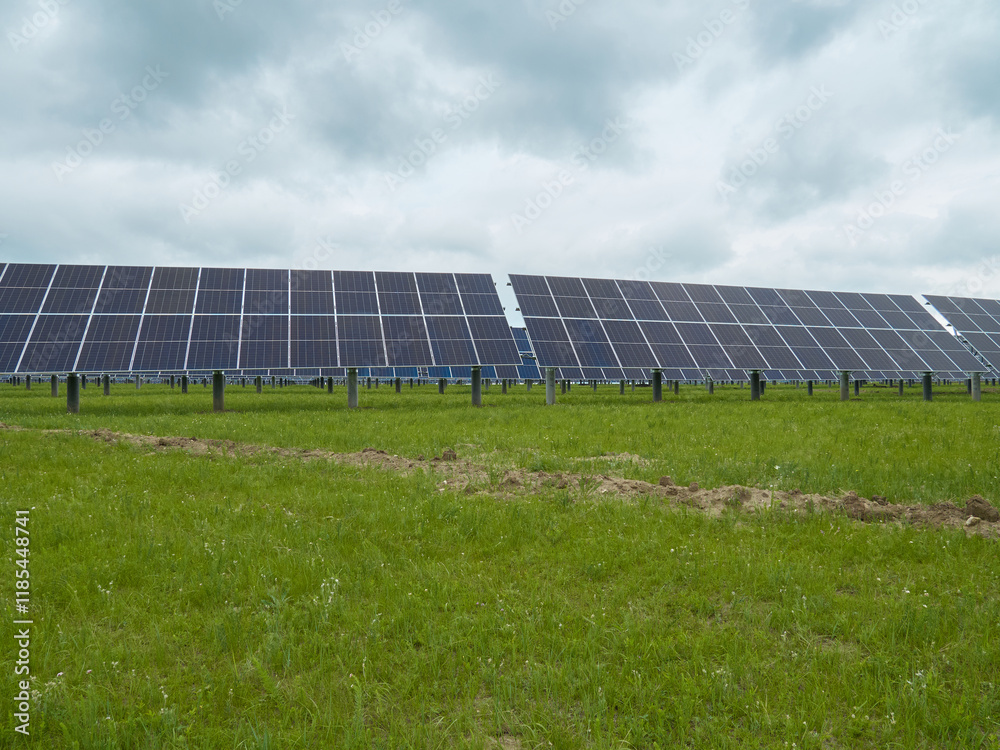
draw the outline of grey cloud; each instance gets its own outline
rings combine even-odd
[[[301,0],[278,4],[228,0],[234,10],[220,19],[211,0],[72,0],[61,8],[58,26],[19,49],[0,48],[0,130],[0,250],[2,258],[288,266],[328,234],[341,245],[329,265],[557,272],[572,257],[574,274],[628,277],[645,268],[655,247],[673,256],[658,272],[668,277],[768,284],[865,288],[920,278],[919,268],[960,268],[988,250],[997,230],[990,201],[954,197],[951,185],[974,179],[990,188],[1000,157],[995,130],[977,131],[976,154],[957,151],[923,179],[935,210],[887,217],[854,248],[843,238],[843,219],[891,179],[905,150],[941,126],[964,132],[982,118],[996,123],[1000,11],[992,1],[921,3],[921,10],[885,39],[878,22],[892,12],[892,2],[755,0],[686,68],[673,59],[734,1],[623,0],[617,3],[528,0],[518,3],[401,0],[402,12],[353,60],[341,50],[390,0],[349,0],[325,7]],[[836,101],[787,141],[728,203],[720,200],[714,184],[753,147],[814,82],[836,83]],[[297,118],[196,221],[183,222],[177,202],[186,200],[282,107]],[[57,182],[51,166],[157,64],[170,74],[64,182]],[[574,188],[522,236],[511,230],[508,217],[560,169],[574,169]],[[447,142],[395,192],[385,190],[383,177],[437,127],[447,130]],[[584,171],[573,156],[614,118],[631,121],[628,130]],[[457,129],[444,119],[484,74],[502,83]],[[0,9],[0,29],[15,28],[37,3],[17,0]],[[779,269],[746,261],[753,254],[786,258]],[[728,127],[741,122],[756,135],[732,137]]]

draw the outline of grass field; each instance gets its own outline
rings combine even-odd
[[[258,394],[230,385],[225,414],[211,414],[211,392],[198,386],[185,396],[164,386],[116,386],[108,399],[92,383],[76,417],[44,390],[0,386],[0,422],[29,429],[0,431],[0,510],[4,555],[4,644],[12,642],[15,510],[31,509],[32,736],[13,733],[14,645],[0,651],[0,745],[57,748],[624,748],[997,748],[1000,729],[1000,556],[996,542],[954,531],[863,524],[829,513],[727,512],[719,520],[647,498],[596,500],[556,489],[517,499],[443,491],[433,470],[409,475],[274,456],[195,455],[101,442],[63,430],[109,429],[128,433],[225,439],[274,446],[349,452],[371,447],[406,456],[439,455],[447,447],[501,475],[504,468],[610,474],[655,482],[663,475],[709,487],[736,484],[829,494],[850,490],[903,502],[1000,498],[1000,397],[989,389],[975,405],[960,386],[939,389],[934,403],[876,387],[843,404],[837,390],[770,386],[759,404],[738,388],[718,388],[714,397],[692,386],[653,405],[647,388],[619,397],[617,388],[575,389],[548,408],[542,390],[485,393],[485,409],[472,409],[467,388],[361,391],[362,410],[347,411],[344,388],[332,395],[302,386]]]

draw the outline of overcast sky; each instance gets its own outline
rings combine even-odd
[[[1000,43],[1000,4],[993,0],[644,0],[462,0],[338,0],[331,2],[240,0],[10,0],[0,6],[0,259],[22,261],[492,272],[502,287],[507,273],[539,273],[807,288],[1000,296]]]

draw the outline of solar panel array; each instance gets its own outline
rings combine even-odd
[[[93,371],[106,372],[276,371],[283,370],[342,373],[343,368],[369,368],[372,376],[420,376],[420,369],[448,371],[454,366],[517,365],[521,360],[493,282],[488,274],[316,271],[249,269],[0,264],[0,373]]]
[[[967,343],[976,352],[989,364],[995,378],[1000,371],[1000,301],[993,300],[943,296],[925,295],[925,297]]]
[[[540,367],[558,367],[560,377],[575,379],[646,379],[651,369],[660,369],[668,379],[695,380],[710,377],[716,381],[745,380],[749,371],[760,370],[773,379],[800,380],[832,380],[843,370],[865,379],[913,378],[926,371],[956,377],[985,368],[912,297],[899,295],[844,293],[638,281],[511,275],[512,284]]]

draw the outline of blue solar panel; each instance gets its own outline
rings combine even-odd
[[[457,292],[453,294],[429,293],[422,293],[421,298],[423,313],[428,316],[433,315],[463,315],[464,312],[461,300]]]
[[[84,288],[97,289],[100,285],[105,270],[103,266],[60,265],[54,275],[51,286],[55,288]]]
[[[296,368],[315,367],[323,367],[326,363],[338,361],[337,340],[320,340],[316,341],[292,340],[291,366]]]
[[[269,316],[262,315],[250,317],[244,316],[241,335],[240,356],[240,369],[269,369],[278,366],[283,367],[288,366],[289,320],[287,316]]]
[[[287,291],[289,284],[289,271],[285,270],[267,269],[246,269],[246,290],[261,290],[265,291],[276,290]]]
[[[155,290],[182,289],[194,290],[198,283],[199,269],[195,268],[163,267],[158,267],[153,271],[151,288]]]
[[[78,313],[90,313],[94,305],[97,295],[97,289],[79,289],[53,288],[49,292],[41,311],[43,313],[63,314]]]
[[[552,296],[524,295],[518,296],[519,308],[522,313],[525,317],[558,317],[559,313]]]
[[[0,343],[19,343],[23,344],[27,339],[27,337],[35,320],[35,316],[29,315],[0,315]]]
[[[151,267],[126,266],[108,266],[102,284],[102,290],[128,289],[133,290],[140,289],[144,291],[149,288],[153,270]]]
[[[22,372],[68,371],[73,368],[88,319],[86,315],[49,315],[39,316],[23,353],[19,369]]]
[[[32,315],[0,315],[0,372],[14,372],[36,317]]]
[[[502,306],[494,290],[492,293],[486,294],[470,293],[462,292],[461,297],[466,315],[475,315],[500,316],[504,314]]]
[[[113,288],[103,287],[97,299],[94,312],[98,314],[118,314],[141,313],[145,304],[147,293],[147,288]]]
[[[421,295],[432,293],[438,293],[456,295],[460,292],[455,278],[452,274],[438,273],[415,273],[417,287]]]
[[[199,289],[196,304],[195,313],[201,315],[237,315],[241,312],[243,300],[243,291],[231,290],[211,290]]]
[[[337,271],[333,271],[334,287],[337,291],[348,292],[376,292],[374,272]]]
[[[91,318],[75,369],[94,370],[128,371],[130,365],[141,318],[139,315],[102,315]]]
[[[227,290],[231,291],[244,289],[245,269],[221,268],[202,268],[199,283],[199,290]]]
[[[418,365],[431,361],[427,330],[422,317],[414,316],[388,316],[383,318],[383,325],[386,345],[387,365],[393,367],[399,366]]]
[[[367,366],[386,367],[386,355],[380,319],[378,316],[337,316],[340,359],[340,366],[350,367]]]
[[[149,293],[145,309],[146,314],[180,314],[193,312],[195,296],[195,290],[152,289]]]
[[[266,290],[247,290],[243,300],[243,316],[265,316],[274,315],[287,316],[289,312],[289,298],[286,285],[286,289]]]
[[[625,368],[654,367],[686,370],[693,365],[703,372],[765,370],[775,373],[793,373],[830,368],[882,375],[903,373],[922,368],[946,373],[971,368],[968,352],[910,298],[902,296],[714,286],[698,284],[554,278],[511,275],[511,282],[541,366],[573,367],[573,358],[586,369],[609,361],[605,345],[596,334],[595,315],[609,335],[608,344]],[[983,308],[967,305],[953,316],[981,331],[989,318]],[[635,328],[611,325],[617,323],[634,325],[636,320],[648,346],[636,342]],[[895,332],[907,336],[885,337],[875,334]],[[601,364],[607,375],[616,369],[610,364]],[[990,324],[1000,330],[1000,317]]]
[[[479,356],[479,362],[485,365],[489,363],[520,363],[520,357],[510,333],[509,325],[505,317],[469,316],[468,322],[473,341]]]
[[[489,362],[515,367],[520,361],[490,275],[303,271],[272,269],[179,268],[111,266],[43,266],[27,264],[0,264],[0,311],[11,340],[0,341],[0,371],[12,371],[30,361],[32,369],[68,370],[76,366],[92,370],[156,370],[163,371],[231,369],[270,371],[294,368],[373,367],[414,369],[447,362],[468,366]],[[456,318],[466,330],[459,336],[439,325],[432,343],[426,320]]]
[[[338,289],[335,293],[336,310],[338,314],[357,315],[379,315],[379,304],[378,295],[374,292],[352,292],[342,291]]]
[[[465,318],[457,316],[443,317],[427,317],[427,328],[435,361],[440,365],[466,365],[471,362],[479,362],[467,323]]]
[[[496,296],[495,284],[492,278],[489,274],[455,274],[455,277],[458,289],[462,294],[480,294]]]
[[[554,299],[560,314],[563,318],[585,318],[596,319],[597,315],[589,298],[583,297],[555,296]]]
[[[56,265],[19,264],[13,263],[8,265],[2,279],[0,279],[0,288],[16,288],[33,287],[48,288],[56,270]]]

